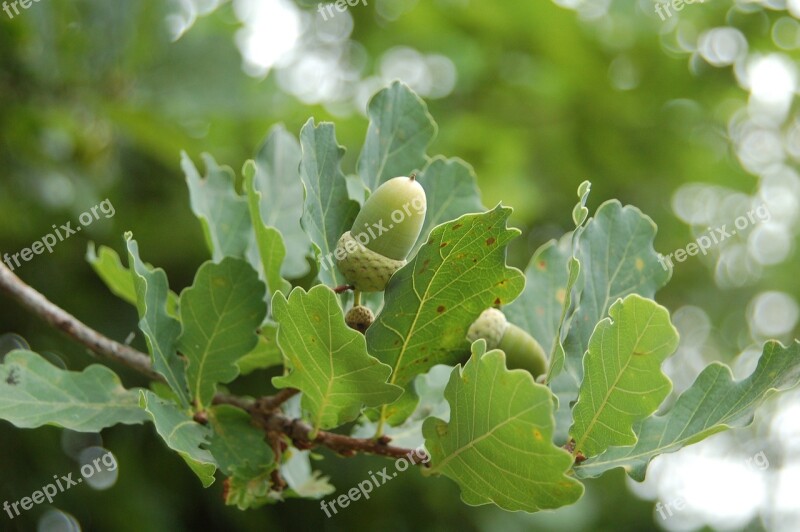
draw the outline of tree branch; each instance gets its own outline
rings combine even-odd
[[[412,464],[422,464],[428,461],[426,454],[418,455],[416,450],[390,446],[388,436],[377,439],[367,438],[355,438],[348,436],[319,430],[315,436],[313,427],[300,419],[291,419],[278,412],[263,410],[257,401],[249,410],[255,422],[264,430],[268,432],[281,432],[291,439],[295,447],[299,449],[308,449],[320,446],[326,447],[345,457],[353,456],[359,452],[399,459],[406,458]]]
[[[389,438],[363,439],[322,431],[313,435],[313,428],[302,420],[294,420],[281,413],[279,409],[285,401],[299,393],[296,389],[282,389],[273,396],[265,396],[255,401],[227,394],[216,394],[214,404],[228,404],[246,410],[266,433],[277,432],[284,434],[299,448],[307,449],[323,445],[343,456],[352,456],[360,452],[395,458],[407,458],[411,463],[420,464],[425,456],[419,457],[414,450],[389,446]],[[129,367],[155,380],[164,381],[163,377],[153,370],[148,355],[104,336],[51,302],[43,295],[22,281],[6,266],[0,261],[0,290],[28,311],[76,342],[85,346],[94,354]]]
[[[89,349],[92,353],[127,366],[153,379],[164,381],[162,377],[152,369],[149,356],[130,347],[112,340],[87,326],[73,316],[51,302],[43,295],[25,283],[10,270],[7,266],[0,262],[0,290],[19,303],[22,307],[48,324]]]

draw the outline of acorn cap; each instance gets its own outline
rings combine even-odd
[[[383,291],[389,280],[394,273],[406,264],[406,260],[394,260],[369,249],[357,241],[349,231],[344,233],[338,242],[334,255],[337,260],[337,266],[346,279],[357,290],[364,292]]]
[[[348,311],[345,317],[345,322],[349,327],[362,333],[363,334],[374,321],[375,317],[372,311],[368,307],[359,305],[360,306],[355,306]]]
[[[470,327],[467,333],[467,339],[471,343],[479,339],[486,340],[488,351],[498,347],[506,331],[508,324],[507,320],[503,313],[499,310],[494,308],[489,308],[481,313],[480,315]]]
[[[415,178],[402,176],[390,179],[378,187],[366,200],[354,222],[351,231],[352,235],[360,241],[364,242],[367,248],[390,259],[405,260],[420,235],[425,218],[427,206],[425,191]]]

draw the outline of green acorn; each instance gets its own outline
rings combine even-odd
[[[541,345],[529,334],[517,326],[508,322],[501,310],[490,308],[483,312],[468,330],[467,339],[471,343],[479,339],[486,340],[487,350],[500,349],[506,354],[507,368],[512,369],[524,369],[531,373],[535,378],[547,372],[547,358]]]
[[[367,292],[382,291],[393,274],[406,263],[406,258],[419,237],[425,217],[427,205],[424,188],[412,177],[396,177],[387,181],[377,188],[365,202],[350,231],[343,233],[334,253],[339,269],[356,291]]]
[[[350,309],[345,316],[345,323],[351,328],[362,333],[363,334],[374,321],[375,317],[372,311],[367,306],[357,305]]]

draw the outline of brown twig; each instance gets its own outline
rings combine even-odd
[[[263,430],[280,432],[290,438],[295,446],[300,449],[308,449],[320,446],[326,447],[343,456],[349,457],[359,453],[365,453],[399,459],[406,458],[413,464],[421,464],[428,459],[426,455],[419,456],[416,450],[398,447],[389,445],[390,438],[386,437],[377,439],[369,438],[356,438],[344,435],[318,430],[315,436],[313,427],[301,420],[291,419],[280,413],[260,410],[258,403],[249,410],[256,422]]]
[[[89,349],[93,353],[113,361],[123,364],[144,374],[153,379],[164,381],[162,377],[152,369],[150,357],[130,347],[112,340],[88,327],[73,316],[51,302],[43,295],[25,283],[6,266],[0,262],[0,290],[19,303],[22,307],[48,324]]]
[[[298,448],[307,449],[322,445],[344,456],[352,456],[360,452],[395,458],[407,458],[411,463],[420,464],[426,456],[419,457],[414,450],[390,446],[388,438],[370,439],[358,438],[322,431],[313,434],[313,428],[303,421],[289,418],[279,411],[283,403],[298,393],[296,389],[286,388],[273,395],[253,400],[226,394],[217,394],[214,398],[214,404],[228,404],[245,410],[251,414],[254,422],[268,434],[279,433],[288,437]],[[71,339],[87,347],[91,352],[104,358],[127,366],[155,380],[164,381],[163,377],[154,371],[148,355],[104,336],[51,302],[43,295],[19,279],[13,272],[0,262],[0,291],[19,303],[22,307]]]
[[[354,290],[355,287],[352,285],[341,285],[333,288],[334,293],[339,294],[341,294],[350,290]]]

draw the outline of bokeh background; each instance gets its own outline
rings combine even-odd
[[[487,206],[501,201],[515,208],[513,223],[525,232],[512,247],[509,262],[523,269],[536,247],[570,229],[576,186],[585,179],[592,181],[591,210],[610,197],[638,207],[659,225],[655,248],[667,254],[764,203],[771,215],[710,250],[676,265],[672,281],[656,297],[670,309],[682,337],[679,351],[666,367],[679,393],[711,360],[725,360],[739,377],[749,375],[765,338],[798,338],[797,222],[800,215],[799,0],[707,0],[659,15],[652,0],[540,0],[496,2],[469,0],[367,0],[324,19],[313,1],[263,0],[41,0],[13,17],[0,10],[0,252],[16,252],[108,197],[116,211],[16,271],[27,282],[95,328],[121,341],[129,337],[137,322],[135,310],[112,296],[83,259],[90,241],[124,250],[122,232],[132,229],[146,260],[165,269],[176,292],[189,285],[196,269],[207,257],[200,225],[191,213],[179,159],[183,149],[197,162],[204,151],[238,171],[277,121],[296,133],[308,117],[336,121],[338,141],[348,148],[344,170],[351,173],[366,130],[365,107],[372,93],[395,79],[402,79],[427,100],[440,132],[429,152],[461,157],[475,167]],[[800,393],[767,401],[752,426],[655,460],[643,485],[628,481],[620,470],[588,483],[586,496],[577,506],[535,515],[464,506],[449,479],[424,479],[412,470],[328,520],[315,501],[292,501],[247,513],[223,506],[220,481],[206,491],[177,455],[167,451],[150,426],[112,428],[99,435],[78,435],[52,428],[23,432],[0,420],[0,500],[16,501],[47,483],[52,476],[78,470],[81,450],[98,446],[113,451],[120,470],[95,486],[82,485],[12,521],[0,514],[0,530],[256,530],[520,531],[525,530],[796,530],[800,519]],[[87,353],[4,301],[0,301],[0,333],[17,333],[36,350],[74,370],[93,362]],[[324,453],[317,465],[344,492],[382,462],[368,457],[341,460]],[[270,374],[258,371],[237,386],[245,393],[263,391]],[[654,505],[680,500],[686,504],[664,520]],[[115,366],[127,386],[146,384],[139,376]],[[0,348],[22,340],[5,335]],[[132,344],[144,350],[140,336]]]

